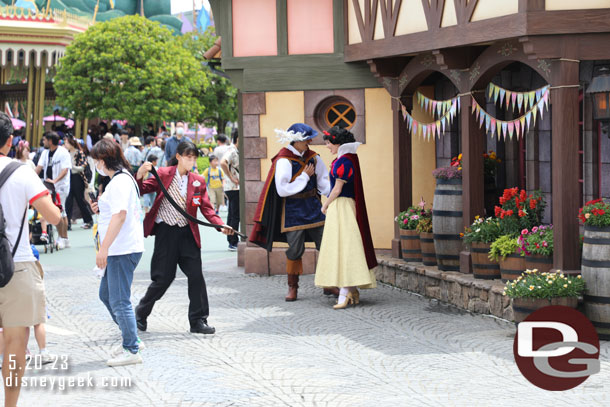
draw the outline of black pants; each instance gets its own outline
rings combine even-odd
[[[227,225],[238,231],[240,219],[240,214],[239,189],[234,191],[225,191],[229,201],[228,206],[228,212]],[[232,235],[227,237],[228,243],[235,246],[238,244],[238,235]]]
[[[89,206],[86,202],[84,197],[85,189],[85,184],[81,174],[71,174],[69,196],[66,198],[65,207],[68,220],[72,218],[73,206],[73,201],[75,200],[80,210],[84,223],[92,223],[92,217],[89,210]]]
[[[294,231],[286,232],[286,237],[289,247],[286,252],[286,257],[290,260],[297,260],[301,259],[305,251],[305,241],[313,241],[318,251],[320,250],[321,243],[324,229],[324,225],[319,227]]]
[[[191,325],[202,319],[206,319],[209,315],[209,307],[206,286],[202,271],[201,252],[197,245],[189,227],[170,226],[164,223],[156,225],[156,233],[153,256],[151,262],[151,283],[136,309],[136,318],[145,320],[150,314],[156,301],[162,297],[175,278],[178,265],[188,279],[188,286],[189,306],[188,317]]]

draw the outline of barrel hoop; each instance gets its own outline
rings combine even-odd
[[[583,242],[588,244],[603,245],[610,245],[610,239],[595,238],[585,237],[584,237]]]
[[[442,271],[458,271],[460,270],[459,266],[446,265],[438,264],[438,269]]]
[[[457,217],[461,218],[463,216],[462,211],[452,211],[436,210],[432,210],[433,216],[446,217]]]
[[[507,269],[500,268],[500,271],[505,274],[514,275],[521,275],[523,272],[523,270],[519,270]]]
[[[610,341],[610,334],[603,334],[598,332],[598,337],[600,340],[609,341]]]
[[[400,236],[402,240],[419,240],[419,236],[417,235],[402,235]]]
[[[493,264],[489,265],[485,264],[477,264],[473,263],[472,266],[474,268],[480,269],[499,270],[499,265],[495,265]]]
[[[426,266],[436,266],[437,264],[437,262],[435,261],[428,261],[424,260],[423,263]]]
[[[459,235],[451,234],[434,234],[434,240],[461,240],[461,238]]]
[[[606,322],[603,322],[591,321],[594,326],[600,328],[606,328],[610,329],[610,323]]]
[[[528,313],[528,314],[533,312],[534,310],[535,309],[530,309],[526,308],[518,307],[513,306],[513,311],[515,312]]]
[[[462,183],[462,179],[437,179],[436,181],[437,185],[461,185]]]
[[[420,237],[421,242],[426,243],[433,243],[434,241],[434,239],[428,238],[422,238]]]
[[[551,264],[553,263],[553,259],[551,258],[541,258],[527,257],[526,255],[526,262],[536,263]]]
[[[519,254],[510,254],[505,257],[509,258],[525,258]]]
[[[610,304],[610,297],[606,297],[589,295],[584,295],[583,297],[585,302],[601,303],[606,304]]]
[[[442,260],[459,260],[459,255],[452,255],[436,254],[436,258]]]
[[[586,226],[584,227],[585,231],[602,232],[606,232],[610,233],[610,227],[600,227],[588,225],[584,225]]]
[[[403,261],[408,262],[420,262],[423,260],[420,258],[403,258]]]
[[[474,253],[483,253],[487,254],[489,251],[489,249],[487,248],[473,248],[471,247],[470,251]]]
[[[436,257],[434,256],[437,254],[433,253],[424,252],[423,251],[421,252],[422,256],[429,257]]]
[[[473,273],[474,278],[479,279],[490,280],[499,278],[498,277],[498,276],[494,274],[481,274]]]
[[[419,249],[403,249],[402,252],[405,253],[421,253],[421,250]]]
[[[596,268],[606,268],[610,267],[610,261],[599,261],[586,259],[582,259],[582,265],[584,266]]]
[[[461,196],[462,194],[462,190],[449,190],[435,189],[434,195],[444,195]]]

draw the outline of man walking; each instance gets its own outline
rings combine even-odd
[[[288,283],[289,290],[285,301],[296,301],[299,277],[303,272],[302,257],[305,251],[305,241],[314,242],[319,251],[322,238],[325,218],[321,211],[320,193],[327,196],[330,192],[330,183],[326,166],[319,155],[308,147],[312,139],[317,136],[317,131],[302,123],[295,123],[287,131],[277,130],[279,142],[290,143],[272,159],[272,164],[255,213],[255,225],[249,240],[271,252],[274,242],[286,242],[290,246],[286,252]],[[338,294],[338,290],[324,289],[325,295]]]
[[[227,224],[236,231],[239,227],[240,212],[239,207],[239,164],[238,141],[237,131],[233,137],[233,143],[224,154],[221,160],[221,168],[227,176],[224,187],[224,190],[228,200],[228,213]],[[228,251],[237,251],[238,235],[227,235],[228,244],[229,242]]]
[[[180,121],[176,123],[176,127],[175,134],[171,137],[167,139],[165,149],[165,162],[169,163],[174,156],[176,155],[176,151],[178,146],[182,140],[185,132],[185,126],[184,122]]]
[[[4,381],[5,407],[16,407],[20,391],[21,378],[26,370],[25,354],[29,335],[29,327],[44,323],[46,318],[43,272],[31,249],[25,214],[30,204],[51,224],[58,224],[61,219],[60,211],[53,203],[47,190],[38,176],[28,166],[18,165],[6,156],[11,147],[13,135],[13,129],[10,118],[4,113],[0,111],[0,204],[4,217],[5,236],[13,253],[14,273],[8,284],[0,289],[0,325],[5,344],[2,369]]]
[[[44,134],[43,138],[45,147],[37,166],[36,171],[37,174],[43,173],[43,179],[47,184],[48,187],[52,187],[59,196],[62,209],[61,215],[63,219],[57,226],[59,237],[57,244],[59,249],[70,247],[67,230],[68,225],[68,221],[65,207],[70,188],[70,172],[72,165],[70,153],[62,146],[59,146],[59,135],[55,132],[51,131]],[[40,239],[45,240],[46,223],[41,221],[43,233]]]

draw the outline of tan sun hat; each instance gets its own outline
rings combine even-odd
[[[114,140],[114,136],[110,133],[109,132],[107,133],[103,136],[103,139],[109,139]]]
[[[129,140],[130,145],[138,147],[138,146],[142,146],[142,145],[139,138],[137,137],[131,137]]]

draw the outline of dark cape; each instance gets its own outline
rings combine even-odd
[[[363,244],[368,267],[370,269],[375,268],[378,264],[373,245],[366,207],[360,166],[358,156],[355,154],[344,154],[343,156],[351,161],[354,171],[354,187],[356,210],[356,216]]]
[[[282,199],[277,192],[275,185],[275,174],[276,164],[279,159],[284,158],[301,162],[302,166],[301,173],[308,161],[319,154],[310,149],[301,157],[296,155],[286,148],[282,148],[277,155],[272,158],[272,165],[270,169],[258,203],[254,218],[254,226],[249,238],[249,241],[271,252],[274,242],[286,242],[286,238],[285,234],[281,232]]]

